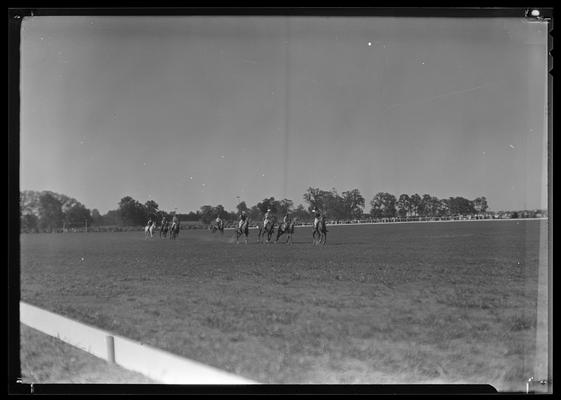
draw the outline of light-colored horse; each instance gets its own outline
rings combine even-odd
[[[316,228],[315,226],[312,234],[313,238],[313,244],[316,245],[321,244],[325,245],[326,243],[326,238],[328,230],[327,229],[325,220],[325,216],[321,216],[319,221]]]
[[[151,224],[147,224],[145,228],[145,240],[149,237],[153,237],[153,232],[156,227],[156,222],[152,222]]]
[[[258,237],[257,242],[259,243],[263,243],[263,240],[265,236],[266,233],[267,235],[267,243],[269,243],[274,232],[274,228],[276,220],[274,216],[268,220],[266,224],[263,222],[259,227]]]
[[[246,245],[248,241],[249,229],[249,218],[248,218],[240,225],[242,226],[239,225],[236,231],[236,245],[237,243],[238,245],[240,236],[245,235],[245,243]]]

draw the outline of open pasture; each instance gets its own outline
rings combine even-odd
[[[21,297],[23,301],[209,365],[264,383],[490,383],[500,390],[523,390],[534,366],[538,277],[538,262],[545,262],[547,221],[498,221],[340,226],[330,226],[326,246],[312,246],[311,227],[296,228],[293,245],[256,243],[257,231],[250,230],[249,244],[236,244],[231,229],[222,234],[199,230],[182,230],[177,240],[144,239],[144,232],[52,234],[21,235]]]

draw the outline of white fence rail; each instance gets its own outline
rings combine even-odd
[[[165,384],[231,384],[236,385],[255,384],[258,383],[238,376],[170,353],[73,320],[20,301],[20,322],[30,327],[68,343],[98,357],[144,375]]]

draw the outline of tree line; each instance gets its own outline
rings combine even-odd
[[[117,209],[108,211],[105,215],[101,215],[97,209],[90,210],[77,200],[64,195],[48,191],[39,192],[33,191],[23,191],[20,198],[21,220],[22,229],[28,231],[48,231],[106,225],[129,226],[143,226],[150,217],[158,220],[171,216],[171,212],[159,209],[159,205],[153,199],[142,203],[129,196],[124,197],[119,201]],[[268,208],[275,215],[283,215],[290,211],[300,220],[310,220],[311,210],[315,208],[322,210],[329,219],[361,219],[364,214],[365,200],[358,189],[349,190],[340,194],[334,189],[327,191],[310,187],[302,197],[308,207],[301,204],[295,206],[293,201],[289,199],[278,200],[273,197],[266,198],[249,208],[244,200],[238,204],[235,211],[228,211],[221,205],[202,205],[199,210],[177,215],[181,220],[198,222],[209,224],[217,217],[227,220],[236,220],[241,212],[245,211],[253,221],[261,218]],[[441,215],[453,213],[467,214],[477,211],[483,212],[488,208],[484,197],[471,201],[461,198],[451,198],[447,200],[440,200],[428,195],[401,195],[398,200],[391,194],[379,192],[372,200],[370,213],[371,217],[388,217],[410,215]]]
[[[236,205],[236,210],[228,211],[221,205],[202,205],[199,210],[176,214],[181,221],[197,223],[208,225],[218,217],[228,222],[235,222],[242,211],[246,212],[251,220],[256,221],[261,220],[267,209],[271,209],[272,214],[281,217],[289,212],[301,222],[308,222],[312,220],[312,209],[320,209],[330,221],[354,221],[364,219],[371,219],[403,217],[448,217],[486,214],[488,207],[487,199],[483,196],[471,200],[461,197],[451,197],[443,199],[427,194],[402,194],[397,197],[387,192],[379,192],[368,202],[357,188],[340,193],[334,188],[327,190],[309,187],[303,195],[304,204],[295,205],[292,200],[269,197],[250,207],[243,201]],[[21,230],[27,232],[50,232],[68,229],[80,229],[103,226],[144,226],[149,219],[155,219],[159,223],[163,217],[171,218],[172,212],[160,209],[156,201],[150,200],[143,203],[127,195],[118,202],[117,208],[101,215],[97,209],[90,210],[77,200],[64,195],[48,191],[24,191],[20,193]]]

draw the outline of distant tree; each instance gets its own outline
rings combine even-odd
[[[370,215],[374,218],[381,218],[383,215],[383,210],[384,206],[383,201],[383,197],[384,193],[382,192],[378,192],[370,202],[371,209],[370,211]]]
[[[405,217],[409,215],[410,209],[410,200],[409,195],[405,194],[401,194],[396,204],[397,214],[401,217]]]
[[[158,217],[159,205],[153,200],[148,200],[144,205],[145,212],[147,217],[150,218],[156,218]]]
[[[172,217],[170,213],[163,210],[157,210],[155,213],[155,217],[158,225],[162,223],[162,221],[164,218],[168,221],[171,221]],[[188,214],[181,214],[177,217],[181,220],[188,220],[187,218]]]
[[[421,196],[416,193],[409,197],[410,211],[411,215],[418,216],[419,214],[419,208],[422,200]]]
[[[324,213],[329,219],[341,219],[346,217],[345,205],[343,197],[338,194],[334,187],[331,191],[327,191],[316,188],[309,187],[303,197],[306,203],[308,203],[308,210],[310,213],[313,209],[317,209]]]
[[[279,201],[279,208],[278,210],[280,215],[284,215],[288,212],[292,212],[293,210],[293,201],[288,199],[283,199]]]
[[[248,212],[248,208],[245,201],[241,201],[236,207],[238,215],[239,213],[240,215],[242,211]]]
[[[54,196],[48,192],[41,193],[39,200],[39,225],[40,229],[52,232],[53,231],[62,226],[64,217],[62,209],[62,203]]]
[[[119,210],[109,210],[107,213],[102,216],[103,225],[109,226],[118,225],[123,225],[123,222],[121,218],[121,214]]]
[[[228,215],[228,212],[224,209],[223,205],[218,205],[215,207],[213,207],[213,214],[214,220],[216,217],[220,217],[222,219],[226,219]]]
[[[88,226],[92,224],[92,219],[91,215],[90,210],[80,203],[76,202],[64,212],[64,220],[66,227],[79,227]]]
[[[431,198],[431,202],[430,215],[434,217],[435,217],[438,215],[439,205],[440,200],[435,196],[432,196]]]
[[[371,208],[370,214],[375,218],[390,218],[396,216],[396,200],[395,196],[389,193],[383,192],[378,192],[370,202]]]
[[[190,211],[189,213],[181,216],[181,220],[190,221],[200,221],[201,219],[201,212],[199,211],[193,212],[195,211]],[[168,221],[170,219],[169,215],[168,217]]]
[[[326,207],[326,202],[328,195],[329,197],[329,192],[316,188],[309,187],[306,192],[303,196],[303,198],[308,205],[308,211],[315,209],[317,209],[325,211]]]
[[[263,215],[267,212],[267,209],[271,209],[271,213],[275,215],[279,213],[280,209],[280,202],[275,200],[274,197],[270,197],[263,200],[257,204],[257,207]]]
[[[24,191],[20,193],[20,214],[32,214],[38,217],[38,210],[40,193],[36,191]]]
[[[29,213],[27,214],[23,214],[21,217],[21,231],[26,232],[37,232],[38,228],[38,217],[33,214]]]
[[[120,200],[118,210],[120,215],[120,219],[123,224],[131,226],[146,225],[147,215],[145,207],[141,203],[129,196],[126,196]]]
[[[352,219],[360,219],[363,213],[363,209],[365,205],[365,200],[358,189],[354,189],[347,191],[343,192],[341,196],[342,198],[344,209],[344,214],[345,218]]]
[[[447,217],[451,215],[450,211],[449,200],[447,199],[440,199],[437,204],[437,208],[436,215],[440,217]]]
[[[238,213],[234,211],[231,211],[227,213],[226,220],[229,221],[235,221],[237,220],[239,215]]]
[[[421,199],[418,206],[418,215],[422,217],[426,217],[430,208],[431,195],[425,194],[421,197]]]
[[[473,202],[473,205],[475,210],[478,214],[487,212],[488,207],[487,200],[485,196],[484,196],[476,198]]]
[[[92,209],[91,212],[91,217],[92,219],[91,224],[94,226],[100,226],[104,225],[103,218],[97,209]]]
[[[306,221],[312,218],[310,214],[302,204],[299,204],[294,211],[293,215],[296,218],[300,221]]]
[[[450,213],[453,215],[468,215],[475,214],[475,209],[472,201],[469,200],[462,197],[450,197],[449,201]]]
[[[249,209],[247,213],[249,218],[253,221],[259,220],[262,219],[263,214],[262,213],[260,209],[256,204]]]
[[[514,219],[520,218],[519,217],[519,213],[516,211],[515,211],[511,213],[510,217]]]
[[[212,220],[216,218],[214,215],[214,210],[212,206],[208,205],[203,205],[205,206],[200,207],[200,221],[204,224],[210,224]]]
[[[323,211],[326,216],[330,219],[339,220],[347,218],[345,205],[343,197],[339,195],[336,189],[332,187],[331,191],[323,191],[324,207]]]

